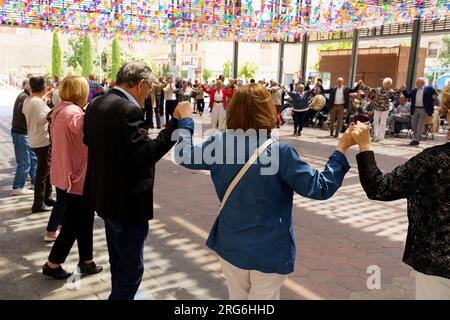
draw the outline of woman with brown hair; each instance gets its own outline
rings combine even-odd
[[[341,185],[345,174],[350,167],[344,154],[354,142],[349,133],[345,133],[338,143],[336,150],[330,157],[322,173],[314,169],[300,159],[295,149],[288,143],[273,140],[270,135],[276,123],[277,113],[268,90],[259,84],[251,84],[240,88],[234,94],[230,102],[227,124],[228,130],[214,135],[201,145],[192,146],[192,135],[194,124],[191,118],[183,118],[179,120],[179,142],[176,148],[176,162],[187,168],[209,170],[218,196],[221,201],[220,211],[207,240],[207,246],[219,254],[231,299],[279,299],[280,289],[285,278],[294,270],[295,260],[295,243],[291,217],[294,192],[309,198],[322,200],[331,197]]]

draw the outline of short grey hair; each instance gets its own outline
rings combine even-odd
[[[392,85],[393,84],[393,80],[391,78],[387,77],[385,78],[384,78],[383,82],[383,86],[384,84],[388,84],[388,83]]]
[[[145,80],[146,82],[151,83],[153,79],[151,69],[143,62],[134,61],[125,64],[120,68],[118,72],[116,77],[116,81],[117,85],[126,84],[131,88],[137,86],[141,80]]]

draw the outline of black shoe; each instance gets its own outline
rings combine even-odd
[[[284,125],[286,122],[287,121],[283,121],[282,120],[281,125]]]
[[[51,198],[45,201],[44,202],[45,205],[48,206],[52,207],[53,206],[56,204],[56,200],[55,200]]]
[[[294,136],[298,135],[297,134],[296,130],[295,132],[294,130]]]
[[[84,262],[79,262],[78,265],[79,271],[81,275],[90,275],[99,273],[103,271],[103,267],[101,266],[96,266],[95,262],[93,262],[88,264],[82,263]]]
[[[33,207],[32,207],[31,211],[33,212],[31,213],[35,213],[51,211],[52,209],[53,208],[44,204],[37,208]]]
[[[412,141],[411,141],[410,145],[415,145],[413,146],[419,145],[419,142],[414,140]]]
[[[61,280],[69,278],[72,274],[67,272],[60,266],[57,268],[53,269],[49,267],[47,263],[45,263],[44,267],[43,265],[42,273],[47,276],[52,277],[52,278],[57,280]]]

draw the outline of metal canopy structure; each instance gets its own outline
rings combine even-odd
[[[302,42],[301,80],[306,82],[306,74],[308,43],[323,42],[353,41],[349,77],[349,83],[354,81],[356,66],[358,40],[387,37],[412,37],[407,85],[411,87],[414,80],[418,48],[421,34],[440,33],[450,32],[450,0],[396,0],[392,1],[380,0],[36,0],[0,0],[0,24],[11,26],[60,31],[80,36],[87,34],[109,38],[119,37],[129,41],[152,41],[161,40],[174,44],[180,41],[233,41],[233,76],[237,78],[238,62],[238,42],[279,42],[279,52],[278,81],[282,81],[284,52],[284,44]]]

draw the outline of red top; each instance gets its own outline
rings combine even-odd
[[[211,110],[213,106],[215,93],[217,92],[217,89],[213,89],[209,90],[203,85],[201,85],[202,88],[204,92],[205,92],[210,96],[210,100],[209,107]],[[229,93],[226,89],[222,88],[222,94],[223,98],[222,103],[223,101],[224,110],[226,110],[226,98],[229,97],[231,98],[233,96],[233,92]]]

